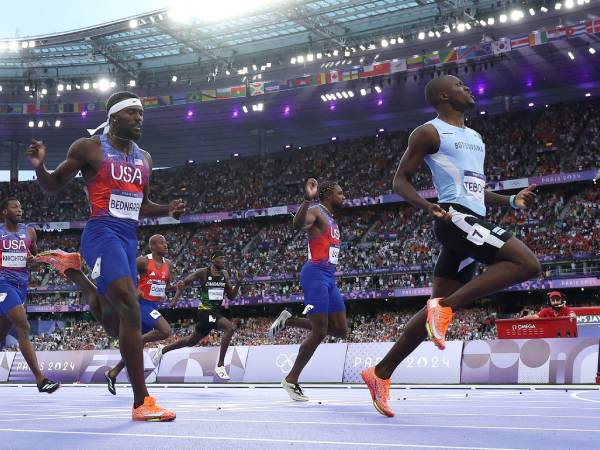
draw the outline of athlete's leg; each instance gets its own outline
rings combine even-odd
[[[415,314],[405,326],[399,339],[375,368],[375,374],[382,379],[389,379],[398,365],[424,341],[427,336],[425,325],[427,316],[427,309],[425,306]],[[447,278],[434,277],[432,291],[432,298],[447,297],[459,289],[463,284],[461,281]]]
[[[319,345],[327,335],[328,331],[328,312],[322,313],[314,313],[310,314],[308,319],[311,325],[311,331],[307,337],[300,346],[297,357],[291,370],[287,377],[285,379],[288,383],[297,384],[300,374],[313,355]]]
[[[500,248],[493,263],[483,273],[476,277],[456,291],[439,302],[443,306],[448,306],[455,309],[477,299],[490,294],[517,283],[538,277],[541,272],[541,266],[538,259],[527,246],[513,236]]]
[[[29,339],[30,325],[26,315],[25,309],[23,305],[18,305],[9,310],[6,315],[7,318],[12,324],[16,328],[19,346],[19,349],[33,374],[36,380],[36,384],[41,384],[45,378],[39,368],[38,362],[35,351],[32,344]]]
[[[171,334],[171,328],[169,324],[163,317],[159,317],[159,318],[155,323],[155,328],[146,333],[142,335],[142,340],[143,344],[151,342],[163,340],[168,338]],[[113,369],[108,371],[108,376],[112,378],[117,378],[118,374],[122,371],[125,366],[125,362],[122,358]]]
[[[173,350],[186,347],[192,347],[198,344],[206,335],[201,334],[197,331],[194,331],[190,336],[184,337],[171,344],[166,346],[162,349],[162,353],[164,354]]]
[[[144,403],[144,398],[149,395],[145,383],[143,357],[143,345],[141,333],[140,307],[136,290],[131,277],[122,277],[111,282],[107,288],[106,296],[117,315],[119,320],[119,341],[120,351],[128,369],[128,373],[134,395],[134,409]]]
[[[217,322],[217,329],[223,332],[221,339],[220,351],[217,366],[224,366],[224,361],[226,353],[235,330],[235,326],[231,321],[224,317],[220,317]]]
[[[1,344],[5,339],[12,328],[13,326],[11,322],[9,321],[7,317],[1,316],[0,317],[0,349],[2,348]]]

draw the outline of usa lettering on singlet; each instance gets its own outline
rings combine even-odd
[[[337,265],[339,260],[340,246],[340,235],[339,228],[334,218],[320,205],[315,205],[310,208],[316,207],[320,209],[327,219],[328,225],[322,234],[313,238],[309,238],[308,245],[308,258],[311,262],[318,263],[328,262],[333,265]]]
[[[1,254],[0,263],[0,280],[4,280],[15,281],[26,285],[28,281],[27,259],[31,242],[27,233],[27,226],[23,224],[19,224],[19,229],[15,232],[7,231],[3,223],[0,227],[0,250]]]
[[[440,145],[437,153],[425,155],[425,161],[431,171],[434,185],[438,194],[438,203],[455,203],[463,206],[481,216],[485,216],[486,210],[484,199],[485,194],[486,180],[484,173],[485,146],[479,133],[467,127],[462,128],[451,125],[437,118],[426,123],[433,125],[436,129],[440,138]]]
[[[102,135],[100,139],[103,156],[103,162],[100,169],[92,181],[87,183],[86,190],[90,204],[92,217],[112,216],[116,218],[137,221],[143,200],[144,190],[148,182],[149,174],[148,168],[144,162],[144,157],[138,147],[134,142],[132,152],[128,155],[118,151],[110,146],[106,136]]]

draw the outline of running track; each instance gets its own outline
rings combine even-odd
[[[194,387],[152,386],[151,391],[161,404],[176,411],[179,417],[172,423],[135,423],[130,420],[131,394],[129,388],[119,384],[116,398],[109,394],[103,386],[65,386],[53,395],[39,395],[33,386],[0,385],[0,448],[5,449],[142,449],[228,449],[237,448],[266,450],[287,448],[300,449],[398,448],[421,449],[600,449],[600,391],[595,387],[545,390],[517,389],[408,389],[401,387],[392,389],[391,403],[397,414],[392,420],[380,415],[372,408],[367,390],[354,386],[320,387],[307,385],[304,390],[312,398],[308,404],[292,403],[282,389],[264,386],[223,387],[198,385]]]

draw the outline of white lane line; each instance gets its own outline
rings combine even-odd
[[[280,443],[323,445],[338,445],[380,447],[419,448],[469,450],[527,450],[520,448],[469,447],[465,446],[444,446],[421,444],[410,444],[367,442],[329,441],[307,440],[282,439],[260,438],[235,437],[223,436],[200,436],[178,435],[171,435],[139,433],[113,433],[70,431],[39,430],[29,429],[20,429],[0,428],[0,432],[23,433],[39,433],[96,436],[109,436],[151,438],[181,439],[186,440],[201,440],[220,441]]]
[[[575,398],[573,399],[584,401],[596,403],[600,403],[600,400],[589,399],[587,398],[581,397],[582,394],[590,393],[595,391],[579,391],[570,394],[570,397]]]

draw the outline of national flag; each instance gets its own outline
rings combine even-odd
[[[343,81],[347,81],[354,80],[360,78],[360,70],[357,68],[352,68],[354,69],[346,70],[342,71],[342,79]]]
[[[318,85],[322,85],[327,84],[327,74],[323,72],[321,73],[317,73],[315,76],[315,84]]]
[[[75,106],[71,103],[66,103],[64,104],[63,105],[63,109],[65,113],[71,112],[75,112],[74,107]]]
[[[590,20],[586,21],[585,26],[586,24],[586,32],[589,34],[600,33],[600,19],[596,19],[594,20]]]
[[[226,88],[217,88],[216,93],[216,98],[219,99],[227,99],[231,98],[230,93],[230,88],[228,87],[224,87]]]
[[[230,96],[231,98],[235,98],[246,97],[246,86],[244,85],[239,85],[241,86],[236,86],[230,87]]]
[[[457,54],[456,49],[452,48],[452,49],[443,50],[439,50],[440,62],[445,64],[446,63],[455,62],[457,59]]]
[[[28,103],[30,104],[23,104],[23,113],[26,114],[32,114],[36,113],[36,108],[35,104]]]
[[[548,39],[546,31],[542,31],[536,30],[538,31],[533,31],[529,36],[529,45],[532,47],[544,44],[548,42]]]
[[[159,102],[160,106],[167,106],[172,104],[172,100],[170,95],[166,95],[168,96],[159,96]]]
[[[249,84],[250,96],[254,96],[263,95],[265,94],[265,92],[264,88],[265,82],[260,81],[262,82],[253,82]]]
[[[73,108],[74,112],[83,112],[85,109],[86,111],[85,104],[77,102],[74,102],[73,104]]]
[[[511,39],[511,42],[510,42],[512,50],[520,48],[529,47],[529,35],[525,35],[515,38]]]
[[[340,76],[340,72],[336,70],[332,71],[329,71],[327,75],[327,83],[335,83],[340,81],[341,80]]]
[[[423,63],[425,67],[429,66],[433,66],[440,63],[440,59],[439,52],[437,51],[433,51],[435,52],[428,53],[424,55],[423,59]]]
[[[196,91],[197,92],[193,92],[187,93],[186,98],[186,103],[194,103],[203,101],[203,97],[202,92]]]
[[[44,105],[40,105],[40,113],[49,113],[49,105],[47,104],[42,104]]]
[[[511,50],[511,42],[509,38],[500,38],[499,40],[492,42],[492,51],[494,55],[505,53]]]
[[[310,86],[312,83],[312,78],[309,74],[305,76],[299,77],[294,79],[294,86],[297,87],[306,86]]]
[[[280,86],[280,82],[278,81],[269,81],[264,83],[264,89],[265,93],[269,93],[276,92],[280,91],[281,87]]]
[[[152,96],[154,97],[148,97],[142,98],[142,103],[145,109],[146,108],[154,108],[159,106],[159,101],[158,97]]]
[[[205,90],[201,90],[201,100],[202,102],[215,101],[216,99],[217,94],[216,93],[216,89],[207,89]]]
[[[580,23],[572,26],[566,26],[566,37],[569,38],[573,37],[580,36],[586,33],[586,24],[584,23]]]
[[[368,78],[386,75],[391,73],[391,65],[389,61],[385,62],[375,63],[371,65],[363,67],[363,71],[359,74],[359,78]]]
[[[173,94],[172,96],[171,94],[171,99],[172,105],[177,105],[186,104],[187,102],[187,98],[186,94]]]
[[[406,59],[407,70],[409,71],[413,71],[418,70],[423,68],[423,57],[419,55],[415,55]]]
[[[407,68],[406,60],[402,58],[398,59],[394,59],[390,61],[390,73],[404,72],[408,69]]]

